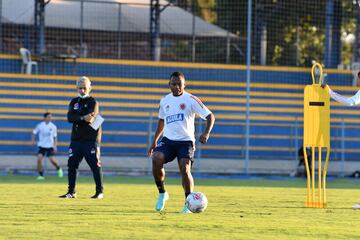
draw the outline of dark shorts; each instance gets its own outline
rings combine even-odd
[[[38,154],[40,154],[44,156],[50,157],[55,155],[54,149],[52,148],[48,148],[38,147]]]
[[[160,152],[164,154],[165,158],[165,163],[166,163],[173,161],[177,157],[178,161],[183,158],[185,158],[189,159],[193,162],[194,153],[195,149],[192,141],[177,141],[169,140],[168,138],[164,137],[163,137],[160,142],[156,147],[153,152]]]

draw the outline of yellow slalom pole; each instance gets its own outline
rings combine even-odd
[[[309,160],[307,156],[306,150],[306,146],[303,146],[303,155],[305,159],[305,165],[307,177],[307,194],[306,207],[310,207],[310,177],[309,162],[308,162]]]
[[[312,189],[310,190],[312,190],[311,194],[312,192],[312,198],[311,196],[312,202],[312,207],[315,207],[315,147],[312,147],[312,162],[311,164],[312,168],[311,170],[312,174],[311,178],[312,184]]]
[[[320,147],[318,147],[318,205],[317,203],[318,208],[322,208],[323,207],[322,200],[322,168],[322,148]]]
[[[323,207],[325,208],[327,207],[326,192],[326,179],[328,164],[330,152],[330,147],[325,148],[327,149],[326,158],[324,168],[322,180],[323,192],[322,190],[323,196]]]

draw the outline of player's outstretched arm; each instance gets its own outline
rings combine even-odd
[[[209,139],[210,133],[214,125],[215,121],[215,117],[212,112],[206,118],[206,127],[203,133],[200,135],[199,140],[200,142],[204,144],[207,143],[208,139]]]
[[[158,138],[162,135],[164,128],[164,119],[159,119],[158,122],[157,128],[155,133],[154,138],[150,147],[148,151],[148,153],[149,157],[153,152],[154,148],[155,149],[157,141],[160,139]]]
[[[349,98],[346,97],[341,95],[340,94],[335,92],[327,85],[326,86],[326,87],[328,90],[331,98],[338,102],[343,104],[347,106],[352,106],[360,104],[360,91],[359,91],[353,96]]]

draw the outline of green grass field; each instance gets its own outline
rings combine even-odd
[[[360,201],[360,181],[342,180],[328,180],[328,209],[305,209],[305,180],[282,181],[278,180],[247,180],[203,179],[196,180],[196,190],[204,192],[209,200],[208,210],[201,214],[180,214],[184,196],[179,179],[168,179],[166,187],[170,195],[165,212],[161,214],[154,212],[154,206],[157,192],[151,178],[131,178],[109,177],[105,178],[105,198],[101,200],[88,199],[95,192],[92,178],[80,176],[77,190],[79,199],[58,199],[58,195],[65,193],[67,184],[65,178],[60,180],[54,177],[49,177],[43,182],[37,182],[34,177],[22,176],[1,176],[0,181],[1,196],[0,201],[0,239],[192,239],[348,239],[360,239],[360,210],[352,210],[350,206]]]

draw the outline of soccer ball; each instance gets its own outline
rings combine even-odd
[[[193,213],[200,213],[204,211],[207,208],[208,202],[207,198],[203,193],[199,192],[193,192],[189,194],[186,199],[186,207]]]

